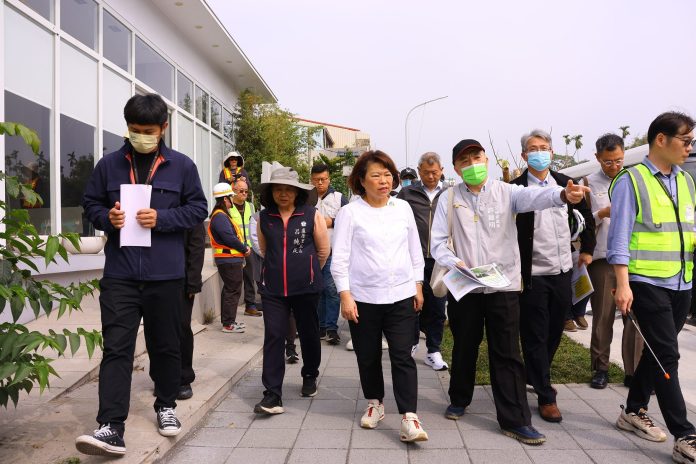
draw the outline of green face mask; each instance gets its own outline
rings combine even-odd
[[[481,163],[477,164],[473,164],[467,167],[461,169],[461,176],[464,182],[470,185],[474,186],[478,186],[486,180],[488,172],[487,167],[487,163]]]

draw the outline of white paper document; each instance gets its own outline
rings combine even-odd
[[[120,208],[125,214],[125,222],[124,226],[120,231],[120,246],[132,246],[151,247],[151,229],[143,227],[137,222],[136,217],[137,211],[143,209],[150,208],[151,195],[152,189],[151,185],[139,184],[122,184],[120,188]]]
[[[571,278],[572,298],[572,304],[574,305],[586,297],[593,293],[594,289],[586,267],[585,265],[579,267],[575,264]]]
[[[457,266],[455,270],[451,270],[444,276],[443,281],[454,298],[458,301],[465,295],[478,288],[485,287],[500,288],[504,288],[510,285],[510,281],[505,276],[500,269],[497,264],[493,263],[473,268],[461,268]]]

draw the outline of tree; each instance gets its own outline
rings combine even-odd
[[[563,136],[566,147],[565,155],[567,156],[569,153],[569,146],[573,138],[571,135],[567,134],[563,135]]]
[[[578,151],[582,148],[583,144],[582,139],[583,135],[579,134],[577,134],[571,139],[574,141],[575,151],[572,157],[576,157]]]
[[[65,329],[60,333],[50,330],[48,334],[30,330],[24,325],[17,322],[28,304],[37,318],[42,310],[48,315],[57,308],[59,318],[67,311],[80,310],[82,296],[93,293],[98,284],[96,280],[75,283],[65,286],[45,280],[37,280],[31,272],[40,272],[32,258],[43,258],[46,264],[55,263],[58,255],[67,263],[68,255],[60,240],[67,239],[79,250],[79,236],[74,233],[50,235],[44,240],[39,235],[34,225],[30,222],[27,209],[18,208],[8,209],[7,202],[0,201],[0,226],[0,315],[9,308],[12,321],[0,324],[0,405],[6,407],[10,400],[17,406],[20,391],[30,392],[37,382],[41,392],[50,385],[50,376],[59,376],[51,364],[51,360],[39,353],[46,349],[52,350],[59,356],[64,356],[69,343],[71,353],[75,354],[83,338],[90,358],[95,348],[103,346],[100,332],[78,328],[74,331]],[[21,198],[31,204],[42,203],[40,196],[27,184],[21,183],[19,179],[0,171],[0,181],[4,181],[7,194],[9,198]],[[39,153],[40,141],[35,132],[20,124],[9,122],[0,123],[0,135],[21,136],[35,154]]]
[[[566,155],[554,154],[553,158],[550,165],[550,169],[557,171],[588,161],[589,160],[582,160],[578,161],[573,155]]]
[[[639,135],[635,137],[633,141],[630,145],[626,146],[626,149],[634,148],[640,146],[645,145],[648,143],[647,138],[647,133],[641,136]]]
[[[285,166],[293,167],[299,173],[301,180],[308,181],[309,169],[307,163],[300,159],[299,155],[315,147],[316,143],[312,135],[321,128],[299,126],[290,112],[280,108],[276,103],[266,103],[263,98],[246,89],[241,94],[234,110],[234,136],[237,150],[245,159],[244,166],[255,186],[259,185],[263,161],[271,162],[276,161]]]
[[[619,128],[621,131],[621,137],[625,144],[627,136],[631,134],[630,133],[628,129],[631,127],[627,125],[625,126],[620,126]]]

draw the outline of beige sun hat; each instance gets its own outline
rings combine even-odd
[[[263,206],[268,207],[274,203],[272,199],[271,187],[275,184],[280,185],[289,185],[295,187],[300,190],[306,191],[308,195],[307,199],[305,203],[312,206],[316,205],[318,195],[315,187],[309,184],[299,183],[299,175],[292,167],[281,167],[272,171],[270,181],[260,184],[260,201]]]

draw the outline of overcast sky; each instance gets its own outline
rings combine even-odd
[[[371,134],[372,145],[391,154],[401,169],[405,166],[404,123],[408,109],[424,101],[445,95],[449,97],[413,112],[409,120],[409,166],[415,166],[418,155],[431,150],[441,154],[451,174],[451,149],[461,138],[477,138],[492,156],[488,139],[489,129],[498,153],[510,158],[507,141],[516,155],[520,152],[520,135],[536,127],[552,131],[555,152],[565,153],[563,134],[582,134],[585,145],[580,152],[583,158],[593,156],[596,137],[630,124],[631,137],[645,133],[651,120],[663,110],[682,110],[696,117],[696,2],[691,0],[475,1],[457,0],[401,1],[360,0],[328,1],[310,0],[206,0],[279,99],[281,106],[304,118],[353,127]]]

